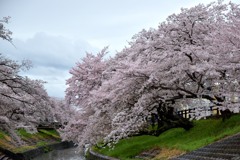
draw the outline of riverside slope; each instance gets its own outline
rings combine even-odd
[[[240,160],[240,133],[237,134],[233,136],[227,137],[214,143],[201,148],[191,152],[185,154],[176,158],[171,159],[174,160],[217,160]]]

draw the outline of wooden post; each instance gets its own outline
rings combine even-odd
[[[185,111],[184,115],[185,117],[183,118],[187,118],[187,110],[183,110]]]
[[[219,108],[217,108],[217,116],[219,116]]]

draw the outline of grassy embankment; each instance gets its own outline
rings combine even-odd
[[[227,136],[235,134],[240,132],[240,115],[235,115],[228,119],[223,122],[221,119],[210,119],[204,120],[194,121],[194,127],[188,131],[180,128],[171,129],[163,133],[158,137],[150,136],[137,136],[122,140],[112,149],[106,148],[100,150],[94,149],[96,151],[101,153],[112,157],[116,157],[123,160],[132,159],[137,155],[144,151],[155,148],[159,148],[160,154],[154,159],[166,159],[172,156],[180,154],[194,150],[204,146]]]
[[[56,143],[61,141],[59,134],[54,130],[48,130],[40,129],[38,133],[33,134],[27,133],[24,129],[20,129],[16,131],[17,133],[21,138],[24,143],[22,146],[18,147],[13,144],[10,136],[6,133],[0,130],[0,147],[8,150],[14,153],[21,153],[25,151],[33,149],[50,144]],[[46,151],[47,153],[47,150]]]

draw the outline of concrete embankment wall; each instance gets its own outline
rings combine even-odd
[[[90,149],[89,154],[87,158],[87,160],[120,160],[115,158],[114,158],[102,155],[91,150]]]
[[[74,147],[74,144],[71,142],[61,142],[59,143],[52,144],[45,146],[41,147],[31,150],[21,153],[16,153],[16,154],[8,150],[1,148],[0,147],[0,151],[6,155],[10,158],[14,160],[31,160],[31,159],[40,155],[49,151],[56,150],[66,149],[69,148]]]

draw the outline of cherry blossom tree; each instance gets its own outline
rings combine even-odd
[[[65,100],[61,98],[52,97],[50,98],[51,108],[52,117],[54,124],[56,121],[57,128],[60,127],[58,128],[64,127],[64,123],[66,125],[74,114],[75,114],[75,109],[70,107],[68,106],[70,105],[67,105]]]
[[[182,104],[203,99],[209,101],[212,105],[216,105],[223,110],[227,108],[233,110],[238,104],[233,99],[239,96],[239,75],[240,31],[240,9],[239,5],[233,3],[225,4],[221,1],[206,5],[200,4],[194,7],[187,9],[182,9],[180,13],[169,16],[165,22],[161,23],[157,29],[143,30],[134,36],[132,42],[129,43],[130,47],[124,49],[113,58],[104,63],[96,63],[87,56],[85,61],[70,71],[74,75],[66,82],[70,85],[67,90],[67,99],[69,103],[84,108],[73,119],[67,128],[72,130],[72,134],[64,136],[73,140],[80,145],[87,143],[91,144],[95,144],[102,140],[107,143],[114,143],[123,138],[139,133],[143,131],[147,134],[146,127],[149,118],[155,117],[159,127],[154,134],[159,136],[163,123],[171,123],[171,116],[174,120],[175,116],[172,109],[179,108],[179,104]],[[184,127],[185,122],[180,122],[176,127]],[[99,65],[100,72],[93,74],[96,69]],[[191,127],[191,124],[185,128]]]
[[[65,99],[69,108],[75,107],[76,112],[73,117],[64,128],[61,132],[63,138],[72,140],[76,142],[86,139],[84,139],[86,133],[85,130],[90,130],[89,126],[92,121],[89,119],[96,114],[96,109],[91,103],[92,96],[91,92],[98,89],[102,84],[102,79],[104,79],[103,74],[104,71],[107,66],[107,61],[102,58],[106,55],[107,51],[107,47],[100,52],[95,56],[91,53],[87,53],[85,57],[79,62],[77,62],[75,67],[70,70],[70,74],[72,74],[71,78],[67,80],[68,87],[66,91],[66,95]],[[97,137],[96,135],[92,138]],[[78,136],[75,135],[78,133]]]
[[[22,77],[19,75],[17,70],[20,65],[2,56],[0,70],[1,70],[0,75],[0,85],[1,89],[0,94],[0,120],[0,128],[8,132],[14,139],[18,144],[21,144],[14,131],[15,129],[20,128],[24,128],[28,131],[33,133],[37,131],[36,128],[38,125],[47,119],[47,117],[51,117],[49,98],[43,86],[43,82],[39,80],[31,80],[26,77]]]
[[[102,72],[105,70],[106,64],[103,59],[103,58],[106,53],[107,47],[95,56],[91,53],[87,53],[85,57],[82,60],[82,62],[77,62],[75,67],[74,67],[70,70],[70,74],[72,74],[71,78],[67,80],[67,85],[69,86],[66,91],[66,98],[68,103],[73,105],[78,106],[84,107],[89,101],[90,91],[97,89],[100,85],[101,87]]]
[[[8,24],[10,17],[3,17],[2,21],[1,19],[0,22],[0,36],[1,38],[10,42],[12,41],[12,37],[11,39],[12,32],[9,30],[5,28],[4,24]]]
[[[21,145],[22,142],[15,132],[15,129],[21,128],[25,128],[28,132],[37,132],[36,127],[41,123],[47,119],[48,117],[52,117],[51,106],[50,101],[46,91],[43,86],[44,82],[40,80],[32,80],[27,77],[20,76],[20,71],[28,70],[31,66],[31,62],[26,60],[21,63],[12,60],[6,57],[2,54],[0,54],[0,129],[5,131],[9,133],[16,145]],[[0,37],[4,40],[6,40],[12,43],[11,32],[3,25],[7,24],[10,17],[0,19]]]

